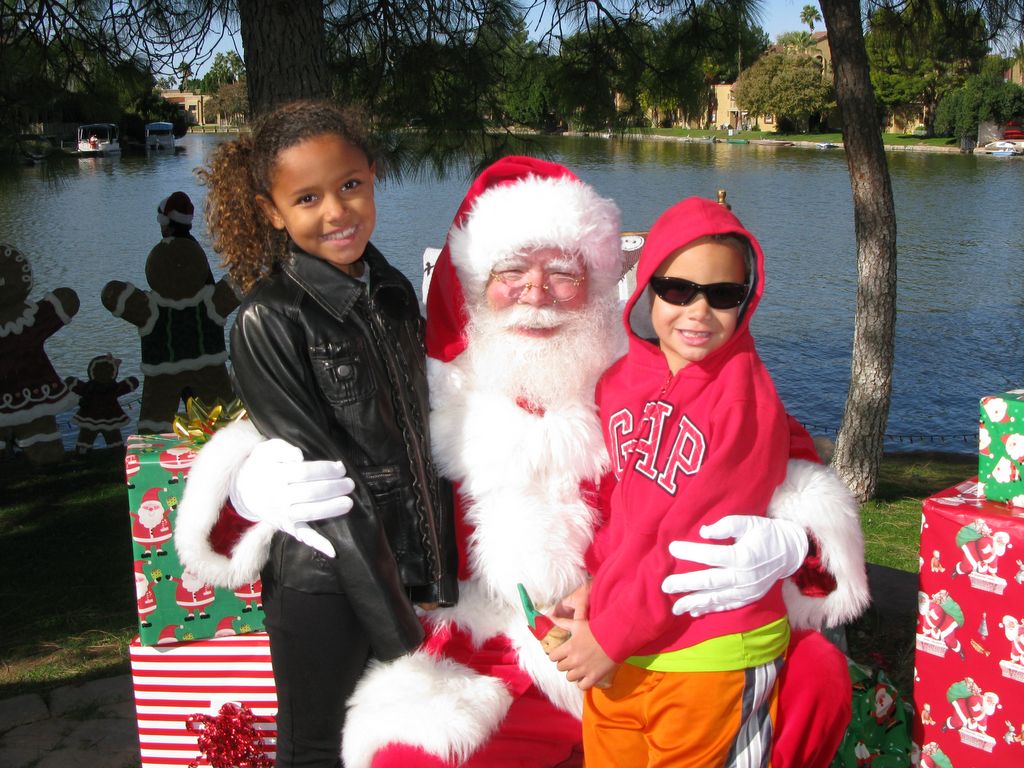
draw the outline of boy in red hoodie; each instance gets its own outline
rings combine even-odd
[[[610,766],[767,766],[771,751],[778,677],[790,633],[780,581],[773,584],[760,600],[739,608],[716,607],[698,617],[673,615],[659,586],[659,575],[671,571],[670,541],[711,537],[708,527],[737,510],[765,516],[773,492],[785,477],[792,435],[786,411],[755,348],[748,326],[764,289],[763,253],[757,241],[725,206],[691,197],[669,209],[651,228],[637,267],[637,287],[624,311],[630,349],[604,375],[596,388],[602,426],[618,483],[612,496],[609,520],[587,555],[592,578],[588,619],[564,623],[574,637],[550,654],[571,680],[588,689],[584,714],[584,749],[587,768]],[[609,687],[590,687],[614,670]],[[807,540],[798,525],[792,535]]]

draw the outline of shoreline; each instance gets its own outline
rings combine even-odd
[[[842,141],[823,141],[783,139],[730,137],[722,138],[715,136],[676,136],[659,134],[637,133],[629,131],[618,133],[608,133],[567,131],[560,135],[571,137],[610,138],[646,141],[663,141],[679,143],[718,144],[744,145],[742,144],[776,147],[792,147],[804,149],[815,149],[819,151],[844,150]],[[945,154],[976,154],[976,151],[962,152],[958,146],[938,146],[926,144],[883,144],[885,151],[904,152],[923,152]],[[826,147],[817,146],[826,143],[832,146]]]

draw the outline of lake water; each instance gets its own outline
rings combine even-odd
[[[583,139],[545,140],[543,148],[621,206],[625,229],[646,229],[661,211],[684,196],[711,196],[724,187],[734,210],[763,244],[767,261],[766,295],[754,323],[754,336],[788,409],[816,434],[833,434],[841,419],[848,384],[856,285],[856,256],[849,180],[843,151],[742,145]],[[1019,209],[1024,198],[1024,162],[1010,158],[890,152],[889,159],[898,216],[899,260],[896,366],[886,448],[975,451],[978,397],[1024,385],[1024,236]],[[46,348],[60,375],[84,377],[88,360],[109,351],[124,359],[121,376],[138,373],[139,345],[135,327],[108,314],[98,299],[107,280],[124,279],[146,288],[143,261],[160,236],[154,212],[158,201],[177,188],[188,192],[200,210],[204,192],[192,173],[224,135],[190,135],[181,141],[186,151],[169,155],[70,160],[56,173],[44,165],[21,169],[0,180],[0,241],[12,244],[28,256],[35,276],[34,300],[58,286],[74,287],[83,303],[79,314],[50,340]],[[444,180],[420,179],[382,185],[378,190],[378,219],[374,243],[419,287],[421,253],[425,246],[440,246],[470,179],[462,175]],[[194,232],[215,263],[208,235],[198,212]]]

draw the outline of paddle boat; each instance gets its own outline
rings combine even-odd
[[[145,143],[147,149],[166,150],[175,150],[175,138],[173,132],[173,126],[171,122],[158,121],[145,124]]]
[[[77,130],[77,155],[82,156],[99,156],[117,154],[121,154],[121,147],[119,141],[118,126],[112,123],[94,123],[80,125]]]
[[[990,142],[981,147],[980,151],[985,154],[999,156],[1018,156],[1024,154],[1024,149],[1013,141],[1002,140]]]

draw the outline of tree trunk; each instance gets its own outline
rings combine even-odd
[[[832,55],[837,98],[843,122],[843,137],[852,188],[858,265],[858,283],[850,384],[832,466],[860,501],[871,498],[876,486],[891,398],[896,306],[896,225],[891,183],[877,117],[862,28],[859,0],[820,0]]]
[[[329,95],[330,85],[328,81],[324,35],[325,26],[322,0],[239,0],[240,31],[244,50],[248,95],[253,115],[257,116],[269,111],[279,104],[298,98],[321,98]]]

